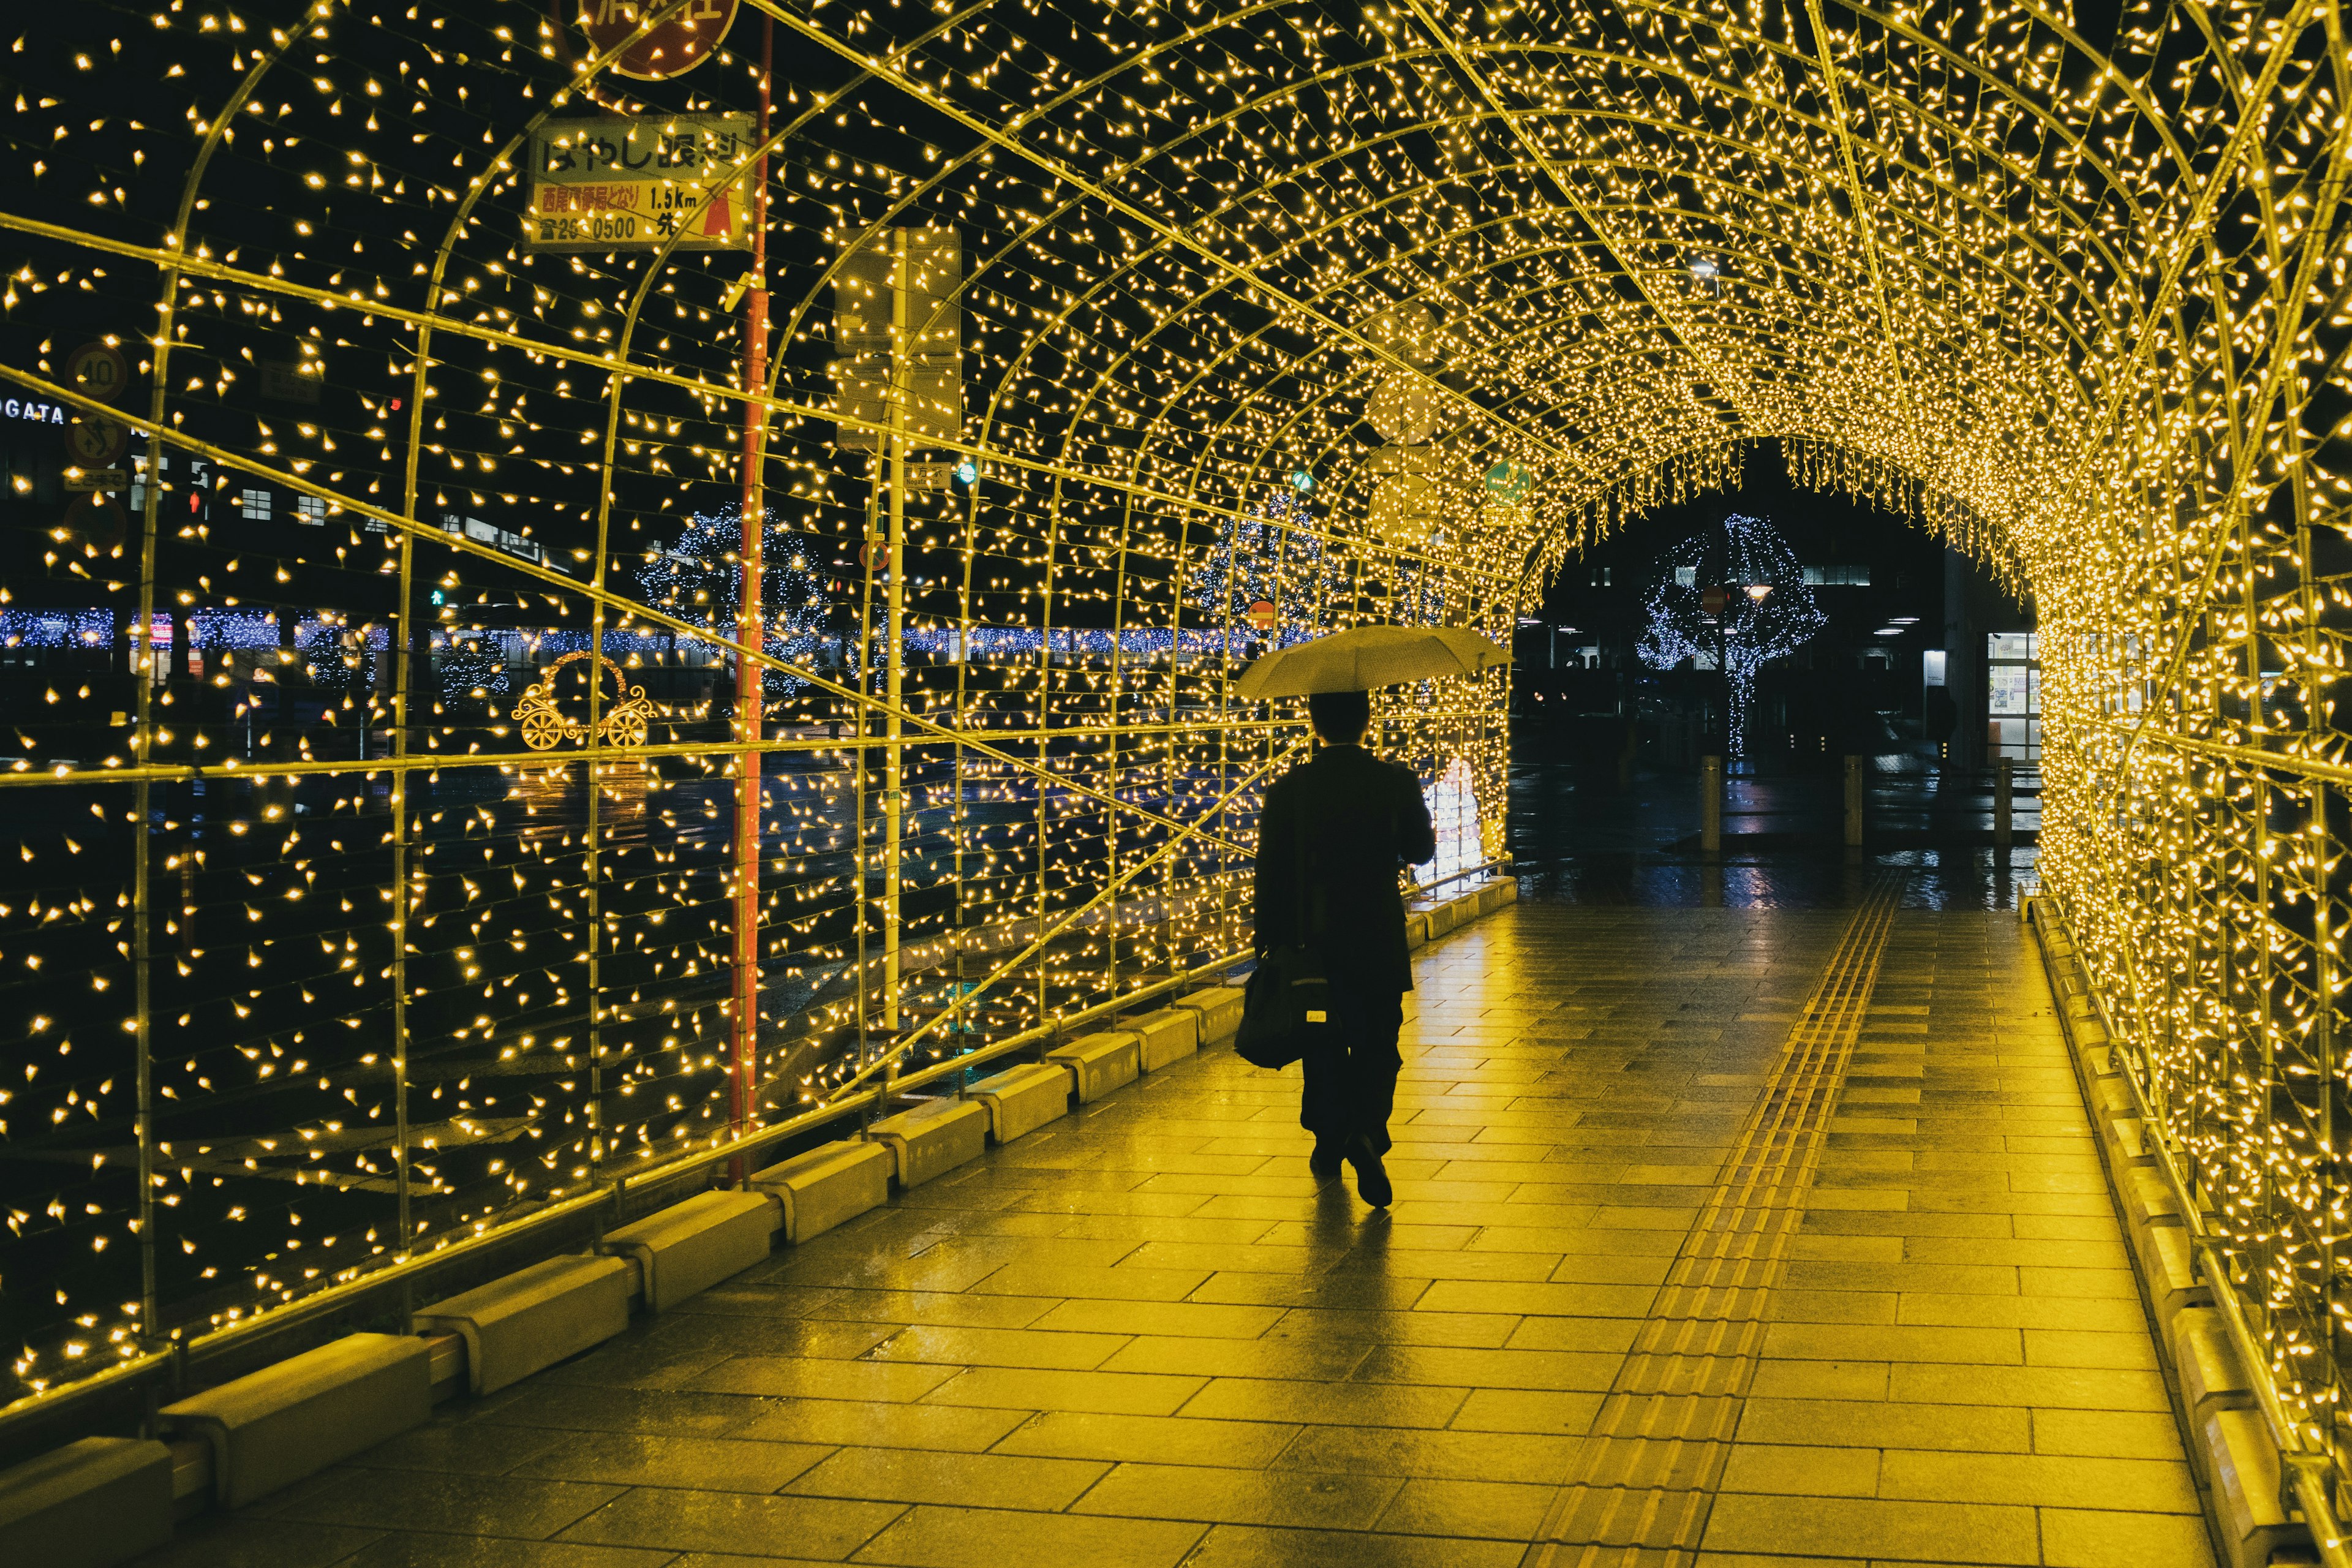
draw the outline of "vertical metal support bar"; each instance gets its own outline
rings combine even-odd
[[[2277,849],[2270,821],[2276,791],[2270,769],[2249,766],[2245,806],[2251,846],[2249,902],[2234,930],[2252,932],[2255,1001],[2242,1012],[2255,1032],[2260,1077],[2252,1126],[2241,1126],[2256,1149],[2276,1150],[2301,1141],[2303,1129],[2280,1126],[2284,1082],[2276,1045],[2282,1034],[2278,942],[2282,914],[2272,861]],[[2243,1260],[2255,1278],[2244,1294],[2256,1331],[2273,1356],[2267,1373],[2278,1389],[2293,1386],[2284,1360],[2299,1302],[2294,1277],[2300,1268],[2298,1237],[2287,1233],[2279,1211],[2278,1181],[2268,1169],[2262,1169],[2256,1222],[2262,1240]],[[2263,672],[2259,562],[2252,507],[2240,509],[2242,642],[2248,744],[2262,749],[2270,728],[2269,701],[2272,692]]]
[[[886,711],[886,768],[884,791],[883,912],[883,1028],[893,1036],[901,1030],[900,903],[904,773],[902,710],[904,663],[904,546],[907,474],[906,405],[912,395],[912,324],[909,318],[910,259],[908,230],[893,229],[892,353],[893,384],[889,405],[889,499],[885,627]],[[895,1056],[885,1080],[896,1078]]]
[[[965,918],[973,901],[965,886],[967,752],[960,738],[953,747],[953,802],[950,817],[952,880],[951,929],[954,997],[962,998],[967,974]],[[958,609],[958,644],[956,651],[954,723],[959,735],[971,724],[969,675],[973,656],[972,581],[976,560],[980,487],[977,475],[966,498],[961,590]],[[978,1019],[968,1015],[963,1021],[966,1028],[977,1035],[982,1031]]]
[[[1718,853],[1722,846],[1722,828],[1724,778],[1723,757],[1711,754],[1702,757],[1699,779],[1701,849],[1708,854]]]
[[[405,963],[411,908],[408,859],[409,817],[407,769],[395,765],[389,772],[391,873],[390,899],[392,1060],[395,1084],[405,1086],[409,1057],[408,979]],[[415,585],[414,582],[415,535],[402,531],[399,547],[395,613],[387,633],[386,658],[394,664],[388,753],[396,765],[407,752],[407,717],[414,671]],[[398,1226],[404,1249],[411,1237],[410,1186],[404,1157],[398,1179]],[[400,1140],[405,1145],[405,1092],[400,1094]],[[402,1293],[404,1321],[409,1298],[404,1288]]]
[[[1864,758],[1857,754],[1847,754],[1843,760],[1843,843],[1848,848],[1859,848],[1864,842],[1866,796]]]
[[[1123,680],[1125,677],[1126,604],[1129,540],[1135,516],[1132,493],[1122,498],[1119,551],[1113,588],[1111,666],[1106,725],[1107,758],[1106,792],[1116,798],[1119,791],[1119,727]],[[1120,973],[1118,944],[1120,938],[1119,895],[1111,893],[1106,911],[1107,996],[1118,996]],[[1115,887],[1118,878],[1120,822],[1115,807],[1105,807],[1105,887]],[[1172,750],[1177,743],[1176,650],[1171,639],[1170,657],[1170,731],[1162,742]],[[1140,710],[1148,715],[1150,704]]]
[[[1037,802],[1035,815],[1035,939],[1042,942],[1049,926],[1048,868],[1049,795],[1043,773],[1049,765],[1052,704],[1055,577],[1058,556],[1063,479],[1055,477],[1046,526],[1043,591],[1039,598],[1039,680],[1035,750]],[[1043,946],[1034,956],[1035,1024],[1043,1027],[1050,1019],[1047,987],[1050,951]]]
[[[2013,814],[2015,759],[2002,757],[1997,761],[1994,785],[1992,840],[1997,848],[2007,849],[2013,844]]]
[[[857,1063],[861,1070],[869,1064],[872,989],[867,942],[870,920],[868,884],[872,873],[867,839],[867,789],[870,750],[866,745],[873,716],[867,703],[856,703],[856,742],[854,752],[854,828],[855,998],[857,1019]],[[860,554],[862,570],[856,665],[857,689],[863,695],[872,694],[874,650],[872,611],[877,568],[876,540],[880,522],[880,492],[887,455],[877,450],[870,462],[865,534]]]
[[[152,785],[143,772],[152,761],[153,663],[152,630],[160,533],[158,513],[165,456],[160,439],[149,441],[149,468],[143,512],[138,605],[130,636],[133,689],[133,761],[143,773],[132,791],[132,943],[136,1066],[137,1203],[141,1267],[139,1333],[151,1340],[160,1337],[155,1232],[155,1150],[152,1065]],[[157,341],[152,419],[161,428],[164,398],[163,363],[172,327],[170,301],[177,288],[176,272],[166,279],[167,300]],[[184,931],[191,917],[182,914]]]
[[[760,973],[759,928],[762,840],[761,810],[765,669],[751,658],[738,655],[737,731],[747,748],[739,755],[736,782],[735,1014],[730,1111],[731,1130],[740,1138],[751,1116],[758,1063]],[[767,406],[747,396],[743,413],[740,535],[742,575],[739,603],[738,638],[748,649],[765,650],[763,551],[765,518],[762,468]],[[768,291],[764,273],[768,216],[768,163],[763,152],[751,164],[751,282],[744,297],[742,386],[748,395],[766,388]],[[755,138],[763,147],[770,134],[772,50],[772,23],[763,16]],[[731,1163],[731,1177],[740,1186],[750,1173],[740,1158]]]

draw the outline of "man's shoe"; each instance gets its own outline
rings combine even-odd
[[[1368,1141],[1359,1138],[1346,1157],[1356,1169],[1358,1195],[1373,1208],[1385,1208],[1391,1205],[1393,1195],[1392,1187],[1380,1155],[1371,1152]]]
[[[1320,1179],[1328,1180],[1339,1174],[1343,1162],[1342,1146],[1335,1141],[1318,1138],[1308,1160],[1310,1173]]]

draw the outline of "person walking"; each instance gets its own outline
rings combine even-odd
[[[1255,951],[1262,956],[1278,946],[1303,944],[1319,963],[1328,985],[1328,1020],[1316,1028],[1302,1058],[1301,1125],[1316,1136],[1309,1170],[1325,1180],[1338,1174],[1343,1160],[1355,1168],[1359,1195],[1374,1207],[1387,1207],[1393,1194],[1382,1161],[1391,1143],[1387,1128],[1401,1060],[1402,995],[1412,987],[1397,872],[1435,857],[1433,828],[1416,777],[1409,767],[1378,759],[1360,743],[1370,722],[1370,694],[1358,690],[1309,694],[1309,718],[1320,743],[1313,756],[1271,785],[1262,808],[1255,886]]]

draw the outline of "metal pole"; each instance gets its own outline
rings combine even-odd
[[[1993,819],[1993,837],[1995,847],[2005,850],[2013,843],[2013,788],[2015,763],[2014,759],[2004,757],[1999,760],[1996,770]]]
[[[900,712],[905,647],[903,631],[904,595],[903,554],[907,474],[906,402],[911,394],[908,248],[907,230],[894,230],[895,268],[893,297],[893,387],[889,405],[891,426],[885,645],[887,713],[884,796],[883,934],[883,1028],[893,1035],[901,1028],[899,867],[902,832],[903,745]]]
[[[1843,783],[1844,824],[1843,841],[1848,847],[1860,847],[1864,840],[1864,776],[1863,767],[1864,758],[1856,753],[1844,756]]]
[[[1718,853],[1722,847],[1722,816],[1724,784],[1724,760],[1720,755],[1709,754],[1702,757],[1700,776],[1701,846],[1706,853]]]
[[[751,1115],[757,1068],[759,982],[760,869],[761,856],[761,754],[754,748],[740,754],[737,774],[734,1036],[730,1110],[732,1128],[740,1137]],[[740,550],[742,569],[737,637],[748,647],[764,649],[763,576],[764,507],[761,469],[767,411],[747,396],[741,438]],[[763,391],[766,381],[768,292],[764,277],[768,166],[763,153],[751,169],[751,279],[743,307],[743,388],[748,395]],[[737,730],[740,740],[755,745],[763,736],[764,668],[754,661],[738,655]],[[755,139],[763,144],[770,132],[772,25],[763,17]],[[738,1159],[730,1173],[739,1185],[749,1173]]]
[[[868,1063],[873,1010],[867,936],[872,922],[868,899],[872,868],[867,840],[869,752],[865,743],[870,733],[871,710],[861,701],[856,711],[858,746],[854,749],[854,853],[856,881],[853,906],[855,913],[855,991],[857,1023],[857,1064],[861,1071]],[[880,514],[879,498],[887,454],[877,449],[869,466],[869,481],[864,538],[860,552],[862,577],[858,617],[857,689],[861,695],[871,695],[874,652],[872,613],[877,566],[875,546]]]

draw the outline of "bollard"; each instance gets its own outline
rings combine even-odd
[[[2013,787],[2015,763],[2013,759],[2003,757],[1997,763],[1994,792],[1993,841],[1996,847],[2006,849],[2013,843]]]
[[[1722,847],[1722,817],[1724,778],[1723,758],[1718,755],[1702,756],[1700,775],[1701,843],[1704,852],[1717,853]]]
[[[1859,847],[1864,843],[1864,756],[1848,753],[1844,758],[1844,844],[1849,847]]]

